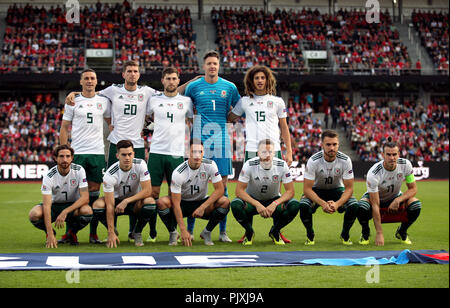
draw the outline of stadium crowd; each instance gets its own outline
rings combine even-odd
[[[340,106],[341,114],[340,120],[346,123],[348,134],[351,138],[352,146],[362,161],[377,161],[381,159],[382,149],[380,145],[384,143],[390,135],[401,146],[401,156],[413,161],[449,161],[449,136],[448,132],[449,118],[448,97],[436,97],[425,107],[416,100],[407,100],[400,104],[394,100],[375,100],[369,99],[362,102],[358,105],[349,104]]]
[[[69,24],[66,20],[66,9],[58,5],[47,8],[28,5],[23,6],[14,4],[8,8],[6,19],[6,25],[0,62],[0,72],[6,72],[29,71],[33,73],[50,73],[54,72],[71,73],[83,70],[85,62],[85,42],[87,48],[110,48],[114,45],[116,63],[116,70],[120,71],[123,62],[129,60],[139,61],[140,65],[146,70],[160,70],[165,66],[188,67],[191,72],[198,72],[198,67],[195,40],[189,9],[177,9],[156,7],[132,9],[129,3],[125,0],[124,3],[87,5],[81,8],[79,23],[75,22]]]
[[[406,46],[399,39],[399,32],[393,25],[392,20],[388,12],[380,13],[380,22],[374,23],[367,23],[366,18],[366,13],[362,11],[349,11],[340,9],[334,16],[325,16],[325,22],[327,29],[326,36],[330,43],[334,53],[336,62],[341,73],[347,70],[370,70],[372,74],[400,74],[401,70],[411,68],[411,63]]]
[[[448,30],[449,26],[448,19],[448,14],[444,14],[441,12],[420,12],[413,11],[411,18],[415,29],[420,35],[421,43],[426,49],[436,68],[440,70],[446,70],[448,74],[449,64],[449,37]]]
[[[58,137],[61,124],[62,110],[62,105],[56,100],[56,96],[50,93],[42,94],[10,97],[9,98],[0,100],[0,162],[7,163],[44,162],[49,162],[53,161],[51,154],[54,146],[58,144]]]
[[[339,73],[362,70],[367,70],[372,74],[398,74],[403,70],[412,68],[407,48],[399,39],[399,33],[394,26],[388,12],[381,13],[380,23],[367,23],[365,12],[354,10],[350,11],[341,9],[334,15],[322,14],[317,10],[305,9],[297,11],[276,9],[273,13],[265,13],[261,10],[236,8],[212,9],[211,15],[216,28],[217,37],[216,41],[222,54],[224,67],[229,69],[244,70],[254,65],[259,64],[269,66],[272,70],[289,69],[305,70],[305,61],[302,50],[326,50],[329,45],[333,53],[337,69]]]

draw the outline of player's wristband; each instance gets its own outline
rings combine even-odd
[[[272,202],[276,204],[277,207],[279,204],[279,203],[275,200]]]

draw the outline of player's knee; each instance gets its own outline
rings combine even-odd
[[[348,203],[347,206],[346,211],[349,212],[354,213],[356,214],[358,210],[359,206],[359,202],[354,198],[350,198],[347,202]]]
[[[217,207],[224,208],[229,208],[230,206],[230,201],[227,197],[223,196],[221,197],[220,197],[216,203],[217,205]]]
[[[300,215],[308,214],[312,214],[312,203],[309,199],[305,198],[302,198],[299,202],[299,207]]]
[[[170,198],[167,196],[161,198],[156,201],[157,208],[160,210],[165,210],[163,209],[171,208],[172,203],[171,202]]]
[[[242,209],[245,205],[245,204],[241,199],[237,198],[233,199],[233,200],[230,205],[232,211],[234,211]]]
[[[297,213],[300,209],[300,202],[298,200],[294,199],[291,199],[287,202],[286,207],[287,211],[291,213],[294,213],[295,211],[295,216]]]
[[[143,202],[145,204],[155,204],[155,199],[152,197],[148,197],[144,199]]]
[[[30,221],[35,221],[39,220],[43,218],[43,214],[42,207],[39,205],[35,205],[30,211],[28,216]]]
[[[422,207],[422,204],[420,200],[416,198],[415,198],[410,202],[409,202],[407,207],[407,211],[420,211]]]
[[[105,207],[105,203],[104,198],[100,198],[96,200],[93,204],[93,208],[96,209],[104,209]]]
[[[84,205],[86,206],[82,206],[79,210],[79,215],[93,215],[93,211],[91,207],[88,205]]]

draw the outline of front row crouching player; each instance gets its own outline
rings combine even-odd
[[[82,166],[72,163],[74,155],[74,151],[69,145],[60,145],[55,148],[53,154],[53,158],[57,165],[50,169],[48,173],[43,178],[41,189],[43,200],[42,204],[37,205],[33,207],[29,214],[30,222],[37,228],[45,231],[47,235],[46,244],[46,248],[57,248],[57,241],[55,237],[55,230],[51,227],[54,221],[57,228],[63,228],[66,221],[68,229],[69,242],[73,245],[78,245],[76,233],[90,223],[92,216],[92,210],[89,205],[89,200],[88,185],[84,168]]]
[[[325,213],[332,214],[336,212],[340,213],[344,213],[343,225],[340,237],[344,245],[352,245],[349,233],[352,226],[357,217],[358,211],[358,202],[353,196],[353,190],[354,178],[351,159],[346,155],[339,151],[339,136],[335,131],[329,130],[325,130],[322,134],[321,138],[322,146],[322,151],[316,153],[309,158],[306,166],[304,178],[304,194],[300,201],[300,217],[306,229],[307,237],[305,245],[315,245],[314,239],[315,235],[313,227],[313,215],[320,205]]]
[[[107,247],[114,248],[120,243],[115,225],[116,217],[120,215],[127,215],[137,217],[137,222],[133,234],[136,246],[143,246],[142,234],[142,230],[156,212],[156,205],[154,200],[151,196],[152,190],[151,181],[145,160],[134,158],[135,154],[132,141],[126,140],[122,140],[117,143],[117,151],[116,156],[118,161],[109,167],[103,178],[103,185],[104,197],[100,198],[95,202],[93,207],[94,213],[102,223],[107,224],[108,234]]]
[[[295,193],[294,187],[287,163],[281,159],[275,158],[274,143],[269,138],[259,141],[257,154],[258,156],[245,162],[240,174],[236,189],[236,198],[231,203],[232,212],[237,221],[245,228],[245,238],[242,245],[252,245],[255,233],[252,227],[253,216],[259,214],[265,218],[273,217],[273,225],[270,230],[269,236],[277,246],[286,244],[280,237],[280,231],[293,220],[299,211],[300,205],[299,201],[293,199]],[[280,191],[280,183],[284,183],[285,191],[281,196]]]
[[[384,246],[384,237],[381,224],[391,222],[402,222],[395,234],[395,237],[401,240],[403,244],[412,244],[407,233],[408,228],[415,222],[419,215],[421,210],[421,202],[415,197],[417,190],[411,162],[403,158],[399,158],[399,146],[389,137],[387,142],[383,147],[383,160],[377,163],[368,171],[366,183],[367,187],[367,191],[363,196],[359,202],[359,210],[358,219],[362,227],[362,232],[359,244],[368,245],[370,233],[369,221],[372,217],[376,231],[375,244],[378,246]],[[406,181],[407,189],[402,195],[401,188],[404,179]]]
[[[177,223],[180,229],[181,238],[185,246],[192,246],[190,231],[188,232],[182,217],[189,217],[206,219],[208,222],[205,228],[200,235],[206,245],[214,245],[211,239],[211,231],[228,215],[230,202],[228,198],[224,196],[224,188],[221,175],[215,162],[207,159],[203,159],[204,151],[203,145],[200,140],[193,138],[190,144],[190,154],[188,160],[176,167],[172,174],[172,179],[170,189],[172,195],[160,198],[157,202],[159,216],[167,228],[170,234],[169,239],[169,245],[177,245],[178,233],[176,229]],[[213,193],[208,197],[208,183],[210,179],[214,187]]]

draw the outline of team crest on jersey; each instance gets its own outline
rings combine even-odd
[[[131,173],[130,176],[132,180],[136,180],[137,178],[137,174],[135,173]]]
[[[144,95],[143,94],[139,94],[138,97],[138,101],[142,102],[144,99]]]
[[[340,175],[341,173],[340,169],[338,167],[337,169],[336,167],[335,172],[336,175]]]
[[[205,180],[206,178],[206,172],[200,172],[200,178],[201,180]]]
[[[227,95],[227,94],[226,90],[222,90],[221,93],[221,97],[225,98]]]
[[[182,110],[183,108],[183,102],[182,104],[181,102],[177,104],[178,109]]]
[[[273,101],[267,101],[267,107],[269,108],[273,108]]]
[[[76,186],[77,184],[77,183],[76,179],[71,179],[70,182],[71,187],[72,186]]]
[[[280,182],[279,181],[279,176],[277,175],[273,175],[272,177],[272,181],[276,183]]]
[[[97,108],[98,110],[102,110],[103,108],[102,104],[101,103],[97,103]]]
[[[397,176],[397,177],[399,180],[403,178],[403,174],[401,173],[400,172]]]

